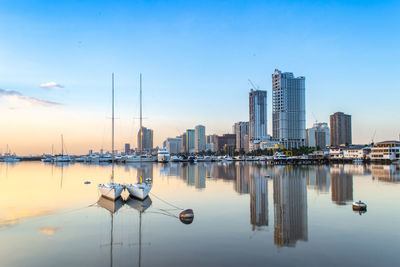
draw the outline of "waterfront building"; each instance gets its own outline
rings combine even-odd
[[[126,155],[130,154],[130,149],[131,151],[130,146],[130,145],[131,144],[127,143],[125,145],[125,153]]]
[[[216,150],[218,151],[223,150],[228,151],[226,150],[233,151],[235,150],[236,140],[236,135],[234,134],[225,134],[221,136],[216,136]]]
[[[310,147],[314,147],[316,150],[323,149],[330,146],[330,131],[327,123],[321,122],[323,123],[319,123],[317,122],[313,124],[313,127],[306,130],[306,146]]]
[[[267,91],[259,90],[255,90],[251,89],[249,93],[249,130],[250,142],[265,140],[263,139],[267,137]]]
[[[305,172],[305,170],[299,169],[292,169],[287,167],[280,170],[280,172],[273,176],[273,188],[274,210],[274,214],[275,218],[274,222],[274,242],[276,246],[280,247],[284,246],[289,247],[295,247],[297,240],[308,241],[307,195],[307,182]]]
[[[379,142],[374,145],[371,149],[371,153],[370,156],[371,160],[376,161],[391,161],[400,160],[400,141],[382,141],[384,142]]]
[[[249,134],[249,122],[236,122],[233,127],[235,130],[234,129],[234,133],[236,136],[236,151],[245,151],[245,136]]]
[[[186,133],[183,133],[181,136],[181,152],[183,153],[187,152]]]
[[[215,152],[216,150],[216,144],[214,143],[207,143],[206,146],[206,151]]]
[[[272,75],[272,99],[273,107],[272,105],[273,115],[273,138],[281,143],[286,149],[298,148],[305,145],[306,134],[305,127],[306,122],[305,115],[305,77],[300,76],[295,78],[292,72],[282,72],[276,69]]]
[[[186,152],[189,153],[194,153],[195,151],[195,130],[193,129],[187,129],[186,134]]]
[[[352,143],[352,138],[351,119],[351,115],[344,114],[343,112],[337,112],[331,115],[330,116],[330,127],[331,135],[330,133],[331,140],[331,144],[332,146],[347,145]]]
[[[201,125],[197,125],[196,127],[195,125],[195,151],[196,153],[205,151],[206,149],[206,139],[205,130],[205,126]]]
[[[142,127],[138,132],[137,138],[138,150],[141,151],[150,152],[153,148],[153,130],[145,127]]]
[[[208,151],[215,152],[216,150],[216,136],[218,135],[214,134],[212,135],[210,135],[206,136],[206,150]]]
[[[343,158],[346,159],[366,159],[367,155],[371,152],[371,148],[367,146],[363,145],[353,145],[342,149],[344,150],[343,151]]]
[[[175,137],[177,138],[168,138],[165,140],[165,144],[164,148],[166,148],[170,154],[177,154],[181,152],[181,138],[179,137]]]

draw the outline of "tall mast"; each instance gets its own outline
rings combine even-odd
[[[143,141],[143,137],[142,120],[142,75],[140,72],[140,144],[140,156],[139,154],[140,160],[140,183],[142,183],[142,159]]]
[[[140,72],[140,142],[141,140],[140,149],[140,154],[142,154],[143,144],[143,137],[142,120],[142,75]]]
[[[63,136],[61,133],[61,142],[62,150],[61,153],[63,157]]]
[[[114,161],[115,157],[114,152],[114,73],[112,73],[112,172],[111,181],[113,184],[114,180]]]

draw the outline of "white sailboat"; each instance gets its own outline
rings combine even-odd
[[[144,182],[142,174],[142,157],[139,158],[140,165],[140,169],[139,182],[137,183],[130,184],[126,185],[126,187],[130,195],[141,200],[144,200],[148,195],[152,187],[153,186],[149,183]],[[142,76],[140,73],[140,137],[142,140],[143,136],[142,117]],[[140,156],[142,153],[142,149],[143,143],[141,139]],[[148,177],[146,177],[146,181]]]
[[[115,200],[119,198],[121,194],[125,187],[123,185],[116,183],[114,183],[114,165],[115,161],[114,140],[114,72],[112,75],[112,160],[111,158],[112,166],[112,172],[111,176],[110,183],[106,184],[99,184],[98,186],[99,192],[100,190],[101,195],[112,200]]]

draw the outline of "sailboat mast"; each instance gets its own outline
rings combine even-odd
[[[114,161],[115,157],[114,152],[114,73],[112,73],[112,171],[111,182],[114,182]]]
[[[63,155],[63,136],[61,133],[61,147],[62,148],[61,151],[62,149],[61,153],[62,157]]]
[[[140,149],[140,154],[142,154],[143,144],[143,137],[142,120],[142,75],[140,72],[140,142],[141,140]]]

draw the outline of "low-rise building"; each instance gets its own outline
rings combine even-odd
[[[372,146],[371,150],[370,159],[374,161],[391,161],[400,160],[400,141],[385,141],[377,143],[373,148]]]
[[[367,146],[359,145],[361,146],[352,146],[343,148],[343,158],[346,159],[365,159],[370,152],[371,152],[371,148]]]

